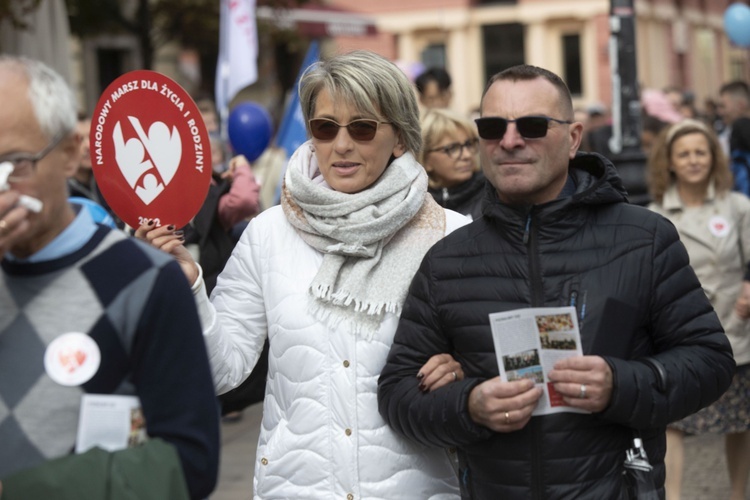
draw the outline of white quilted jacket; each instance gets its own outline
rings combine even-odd
[[[209,304],[204,291],[196,294],[217,389],[220,394],[239,385],[251,371],[257,360],[267,334],[270,341],[269,369],[254,478],[254,498],[259,499],[455,499],[459,496],[456,476],[447,451],[428,448],[406,441],[393,433],[380,416],[377,409],[377,380],[386,359],[398,322],[396,315],[387,316],[373,340],[369,341],[344,331],[331,331],[307,314],[308,286],[322,262],[322,254],[305,243],[287,221],[280,207],[276,206],[262,213],[250,223],[219,279]],[[446,211],[447,233],[467,223],[468,219],[454,212]]]

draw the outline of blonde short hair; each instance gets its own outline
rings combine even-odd
[[[447,136],[457,135],[459,131],[465,133],[469,139],[478,139],[478,134],[475,126],[472,122],[460,115],[447,109],[440,109],[434,108],[426,111],[421,120],[422,138],[422,149],[418,157],[420,164],[425,165],[426,157],[429,151],[433,149],[440,140]]]
[[[343,54],[337,55],[327,60],[315,63],[306,70],[299,82],[299,95],[305,123],[309,133],[309,121],[314,115],[317,96],[322,89],[326,89],[335,100],[350,103],[361,115],[389,122],[404,147],[416,157],[421,149],[421,136],[419,122],[419,112],[415,94],[410,82],[402,70],[385,58],[370,51],[359,50]]]

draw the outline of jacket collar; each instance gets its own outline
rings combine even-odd
[[[677,190],[676,183],[672,183],[667,189],[664,194],[662,204],[663,208],[667,211],[681,211],[685,209],[685,206],[682,201]],[[709,183],[705,199],[705,203],[713,203],[716,197],[715,185],[713,179]]]
[[[575,183],[575,191],[571,196],[562,197],[544,204],[531,206],[512,206],[501,203],[493,186],[488,181],[483,214],[492,217],[506,218],[509,212],[515,212],[525,217],[531,211],[542,213],[559,212],[569,206],[592,205],[599,205],[623,202],[627,202],[627,193],[613,164],[603,156],[596,153],[586,153],[582,152],[577,154],[575,158],[569,162],[569,175]]]
[[[428,190],[440,205],[447,208],[451,208],[462,204],[478,195],[484,187],[485,181],[483,172],[479,171],[474,173],[470,179],[459,185],[449,188],[437,188],[429,187]]]

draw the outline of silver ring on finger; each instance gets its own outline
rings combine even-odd
[[[587,397],[587,389],[585,384],[581,384],[580,389],[579,398],[582,399],[586,399]]]
[[[456,372],[454,371],[452,372],[453,378],[453,380],[454,382],[458,380],[458,377]]]
[[[505,418],[505,424],[508,425],[510,424],[510,419],[508,410],[507,412],[506,410],[504,414]]]

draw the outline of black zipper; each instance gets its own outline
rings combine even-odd
[[[544,307],[544,302],[543,282],[541,274],[541,269],[538,245],[538,228],[536,223],[538,219],[533,218],[532,212],[528,212],[523,241],[527,245],[529,272],[529,278],[531,293],[531,307]],[[541,459],[543,443],[539,429],[539,419],[532,418],[529,423],[533,439],[531,464],[532,468],[531,475],[531,498],[543,500],[544,496]]]
[[[529,276],[531,292],[531,307],[540,307],[544,306],[544,295],[540,261],[538,249],[538,229],[530,212],[527,216],[527,220],[523,240],[527,247],[529,270]]]
[[[544,485],[542,479],[542,466],[540,457],[541,457],[544,444],[542,443],[543,437],[539,427],[539,420],[532,417],[528,425],[532,426],[531,430],[532,436],[534,436],[533,442],[532,459],[532,472],[531,476],[532,480],[532,493],[531,498],[533,499],[544,500]]]

